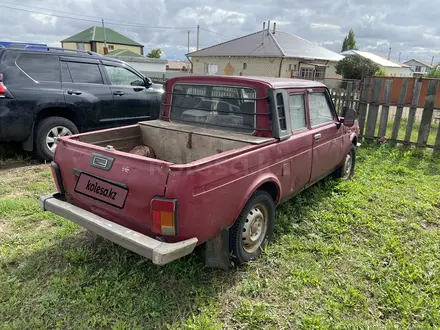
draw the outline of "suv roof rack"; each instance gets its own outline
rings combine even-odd
[[[19,44],[10,44],[9,46],[5,47],[1,45],[0,44],[0,48],[19,49],[37,50],[56,51],[72,52],[88,54],[89,55],[93,55],[102,56],[102,55],[92,51],[84,50],[71,49],[67,48],[55,47],[45,46],[39,45]]]

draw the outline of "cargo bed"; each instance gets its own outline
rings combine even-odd
[[[105,131],[101,131],[80,135],[74,139],[87,143],[103,147],[110,146],[116,150],[120,151],[127,152],[136,146],[143,145],[151,147],[154,151],[157,159],[174,164],[187,164],[211,156],[236,149],[239,149],[251,145],[257,145],[265,143],[274,139],[254,136],[249,134],[230,132],[223,130],[211,129],[179,123],[155,120],[151,121],[140,122],[138,125]]]

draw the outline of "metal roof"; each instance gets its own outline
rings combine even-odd
[[[93,41],[104,42],[104,27],[93,26],[72,36],[61,41],[62,42],[89,42]],[[105,28],[106,36],[106,42],[109,43],[128,45],[141,46],[141,44],[113,30],[109,28]]]
[[[299,58],[311,60],[315,59],[318,60],[339,61],[344,57],[316,44],[294,35],[286,32],[278,31],[275,33],[264,30],[206,48],[187,54],[187,56],[198,56],[202,57],[211,56],[218,56],[269,57],[276,57]]]
[[[371,60],[377,64],[384,67],[397,68],[408,68],[408,66],[404,64],[398,64],[373,53],[355,50],[348,50],[341,53],[343,55],[348,55],[346,56],[354,55],[358,55]]]
[[[273,88],[315,88],[313,87],[325,88],[326,86],[324,84],[317,81],[301,79],[283,78],[277,78],[258,76],[238,76],[216,75],[189,75],[185,76],[181,76],[175,77],[168,79],[171,81],[178,81],[182,80],[185,81],[198,82],[202,83],[207,81],[211,76],[212,80],[229,82],[233,80],[244,82],[249,81],[263,83],[272,87]]]
[[[426,67],[431,68],[433,67],[433,65],[427,62],[420,60],[414,59],[410,59],[412,60],[405,61],[404,64],[405,64],[412,61],[417,62],[421,64]]]

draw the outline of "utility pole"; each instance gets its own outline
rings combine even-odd
[[[199,48],[200,32],[200,27],[201,26],[197,25],[197,40],[196,49],[198,52]]]
[[[104,19],[102,19],[102,24],[104,36],[104,47],[107,47],[106,38],[106,31],[105,26]]]
[[[188,31],[188,53],[190,53],[190,31]]]

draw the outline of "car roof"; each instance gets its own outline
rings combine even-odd
[[[212,81],[230,83],[234,81],[243,83],[248,82],[255,82],[264,84],[271,88],[277,89],[278,88],[315,88],[326,87],[324,84],[316,81],[304,79],[290,78],[278,78],[255,76],[237,76],[215,75],[186,75],[188,76],[183,76],[171,78],[170,80],[175,82],[179,81],[198,82],[205,82]]]
[[[78,52],[74,50],[67,49],[63,50],[57,48],[48,50],[40,49],[42,50],[32,49],[14,48],[0,47],[0,53],[9,51],[18,53],[37,54],[50,55],[54,55],[70,57],[75,57],[93,59],[98,59],[108,61],[106,62],[125,63],[122,61],[117,59],[104,56],[97,53],[91,52]]]

